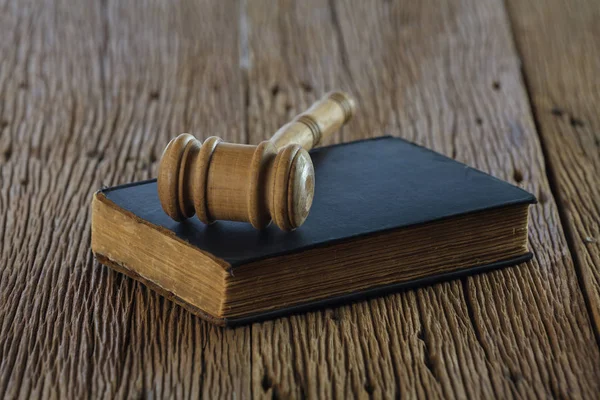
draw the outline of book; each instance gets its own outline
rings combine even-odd
[[[530,259],[527,235],[529,205],[536,202],[535,197],[522,189],[432,151],[398,138],[389,136],[318,148],[310,152],[315,168],[315,195],[312,208],[304,225],[292,232],[284,232],[272,225],[263,230],[256,230],[248,223],[224,221],[206,225],[194,217],[182,222],[173,221],[162,210],[158,197],[156,179],[103,189],[95,193],[92,203],[92,251],[100,262],[139,281],[212,323],[230,326],[357,300],[524,262]]]

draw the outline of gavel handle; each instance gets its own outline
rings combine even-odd
[[[326,140],[326,138],[339,129],[348,121],[350,120],[355,112],[356,108],[355,102],[353,98],[347,94],[342,92],[330,92],[317,102],[312,105],[308,110],[297,116],[290,122],[279,129],[270,140],[278,150],[290,144],[300,144],[305,150],[310,150]]]

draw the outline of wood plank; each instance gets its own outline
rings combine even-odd
[[[85,2],[13,0],[0,3],[0,49],[0,243],[0,393],[1,397],[168,396],[241,397],[249,395],[389,395],[588,395],[598,390],[598,355],[544,172],[543,163],[501,5],[491,1],[419,6],[382,3],[367,8],[358,2],[333,4],[322,2],[271,5],[251,2],[246,19],[235,2],[138,2],[134,5],[115,1]],[[537,260],[519,268],[334,309],[231,330],[214,329],[161,297],[94,262],[89,251],[89,201],[95,188],[155,176],[157,159],[169,137],[186,130],[201,136],[216,134],[230,140],[245,141],[248,126],[253,141],[269,136],[288,117],[305,108],[325,90],[340,86],[361,95],[364,115],[344,134],[348,139],[387,132],[408,137],[504,178],[521,177],[523,185],[546,199],[533,216],[532,240]],[[250,86],[246,115],[244,81],[239,67],[247,69]]]
[[[16,0],[1,2],[0,23],[0,119],[2,127],[0,135],[0,398],[171,397],[232,397],[250,390],[250,327],[228,332],[214,328],[138,284],[93,261],[89,246],[89,206],[93,192],[102,186],[155,177],[158,159],[168,139],[186,130],[204,136],[215,134],[236,142],[245,139],[244,82],[239,66],[238,5],[233,1],[123,2],[110,0],[77,2]]]
[[[508,1],[508,5],[516,42],[522,58],[528,87],[552,179],[553,189],[556,196],[563,221],[566,225],[570,248],[576,257],[575,263],[593,321],[598,342],[600,343],[600,180],[600,119],[598,113],[600,106],[600,84],[598,78],[600,67],[600,48],[598,44],[600,36],[600,4],[593,0],[580,1],[573,3],[557,0],[542,3],[531,1]]]
[[[267,138],[275,129],[325,91],[340,87],[358,96],[361,114],[342,134],[345,140],[389,133],[407,138],[526,188],[540,197],[540,204],[532,208],[530,243],[536,259],[518,267],[330,310],[285,318],[252,326],[253,394],[259,396],[351,397],[431,396],[458,397],[568,397],[591,396],[600,389],[598,365],[600,357],[546,174],[544,157],[538,140],[503,4],[493,0],[458,0],[450,2],[329,2],[316,0],[299,2],[248,2],[246,25],[249,31],[249,130],[252,143]]]

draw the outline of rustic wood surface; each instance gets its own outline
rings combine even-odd
[[[595,172],[584,171],[588,164],[597,171],[597,158],[575,158],[578,152],[594,151],[587,144],[598,126],[592,100],[598,97],[592,52],[586,62],[568,61],[533,48],[556,42],[532,32],[542,24],[564,19],[581,33],[571,33],[570,54],[581,58],[593,40],[592,20],[598,9],[577,16],[562,11],[562,2],[549,18],[533,5],[509,5],[516,28],[513,32],[504,3],[496,0],[410,1],[250,1],[124,1],[6,0],[0,2],[0,244],[0,397],[216,397],[464,397],[592,397],[600,391],[600,354],[589,312],[597,309],[597,283],[585,281],[597,276],[597,256],[588,254],[573,238],[597,227]],[[360,113],[338,137],[338,141],[394,133],[527,188],[541,201],[532,210],[530,240],[535,260],[517,267],[338,308],[289,317],[230,330],[213,327],[137,283],[95,262],[89,248],[89,203],[96,188],[155,176],[161,151],[171,137],[186,131],[201,137],[216,135],[230,141],[258,143],[328,90],[342,88],[358,96]],[[558,200],[577,261],[573,261],[554,197]],[[564,120],[543,115],[554,105],[565,112]],[[541,135],[536,129],[525,81],[529,84]],[[532,78],[547,58],[554,61],[541,78]],[[523,54],[525,77],[521,73],[516,43]],[[517,6],[532,16],[519,19]],[[588,83],[588,91],[568,92]],[[590,19],[588,30],[575,22]],[[550,86],[550,73],[562,84]],[[558,103],[545,103],[545,92]],[[571,129],[567,138],[558,137],[566,128]],[[583,68],[576,79],[570,71]]]
[[[558,205],[584,294],[587,298],[598,342],[600,344],[600,83],[598,76],[600,69],[600,6],[597,1],[589,0],[572,3],[555,0],[544,2],[514,0],[507,3],[515,34],[516,41],[522,57],[532,104],[544,147],[553,190],[557,195]]]

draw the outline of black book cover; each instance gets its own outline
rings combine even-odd
[[[470,213],[517,204],[536,203],[535,197],[526,191],[437,153],[398,138],[382,137],[314,149],[310,152],[315,168],[315,195],[312,208],[303,226],[292,232],[281,232],[274,224],[259,232],[247,223],[223,221],[207,226],[194,217],[182,222],[173,221],[162,210],[158,197],[156,179],[101,190],[108,200],[152,224],[168,229],[185,241],[226,261],[233,268],[253,261],[296,252],[353,238],[435,221]],[[464,275],[523,262],[531,258],[530,253],[520,257],[424,279],[371,289],[366,292],[352,294],[245,318],[227,321],[228,325],[242,323],[335,303],[345,302],[404,288],[427,284]]]

